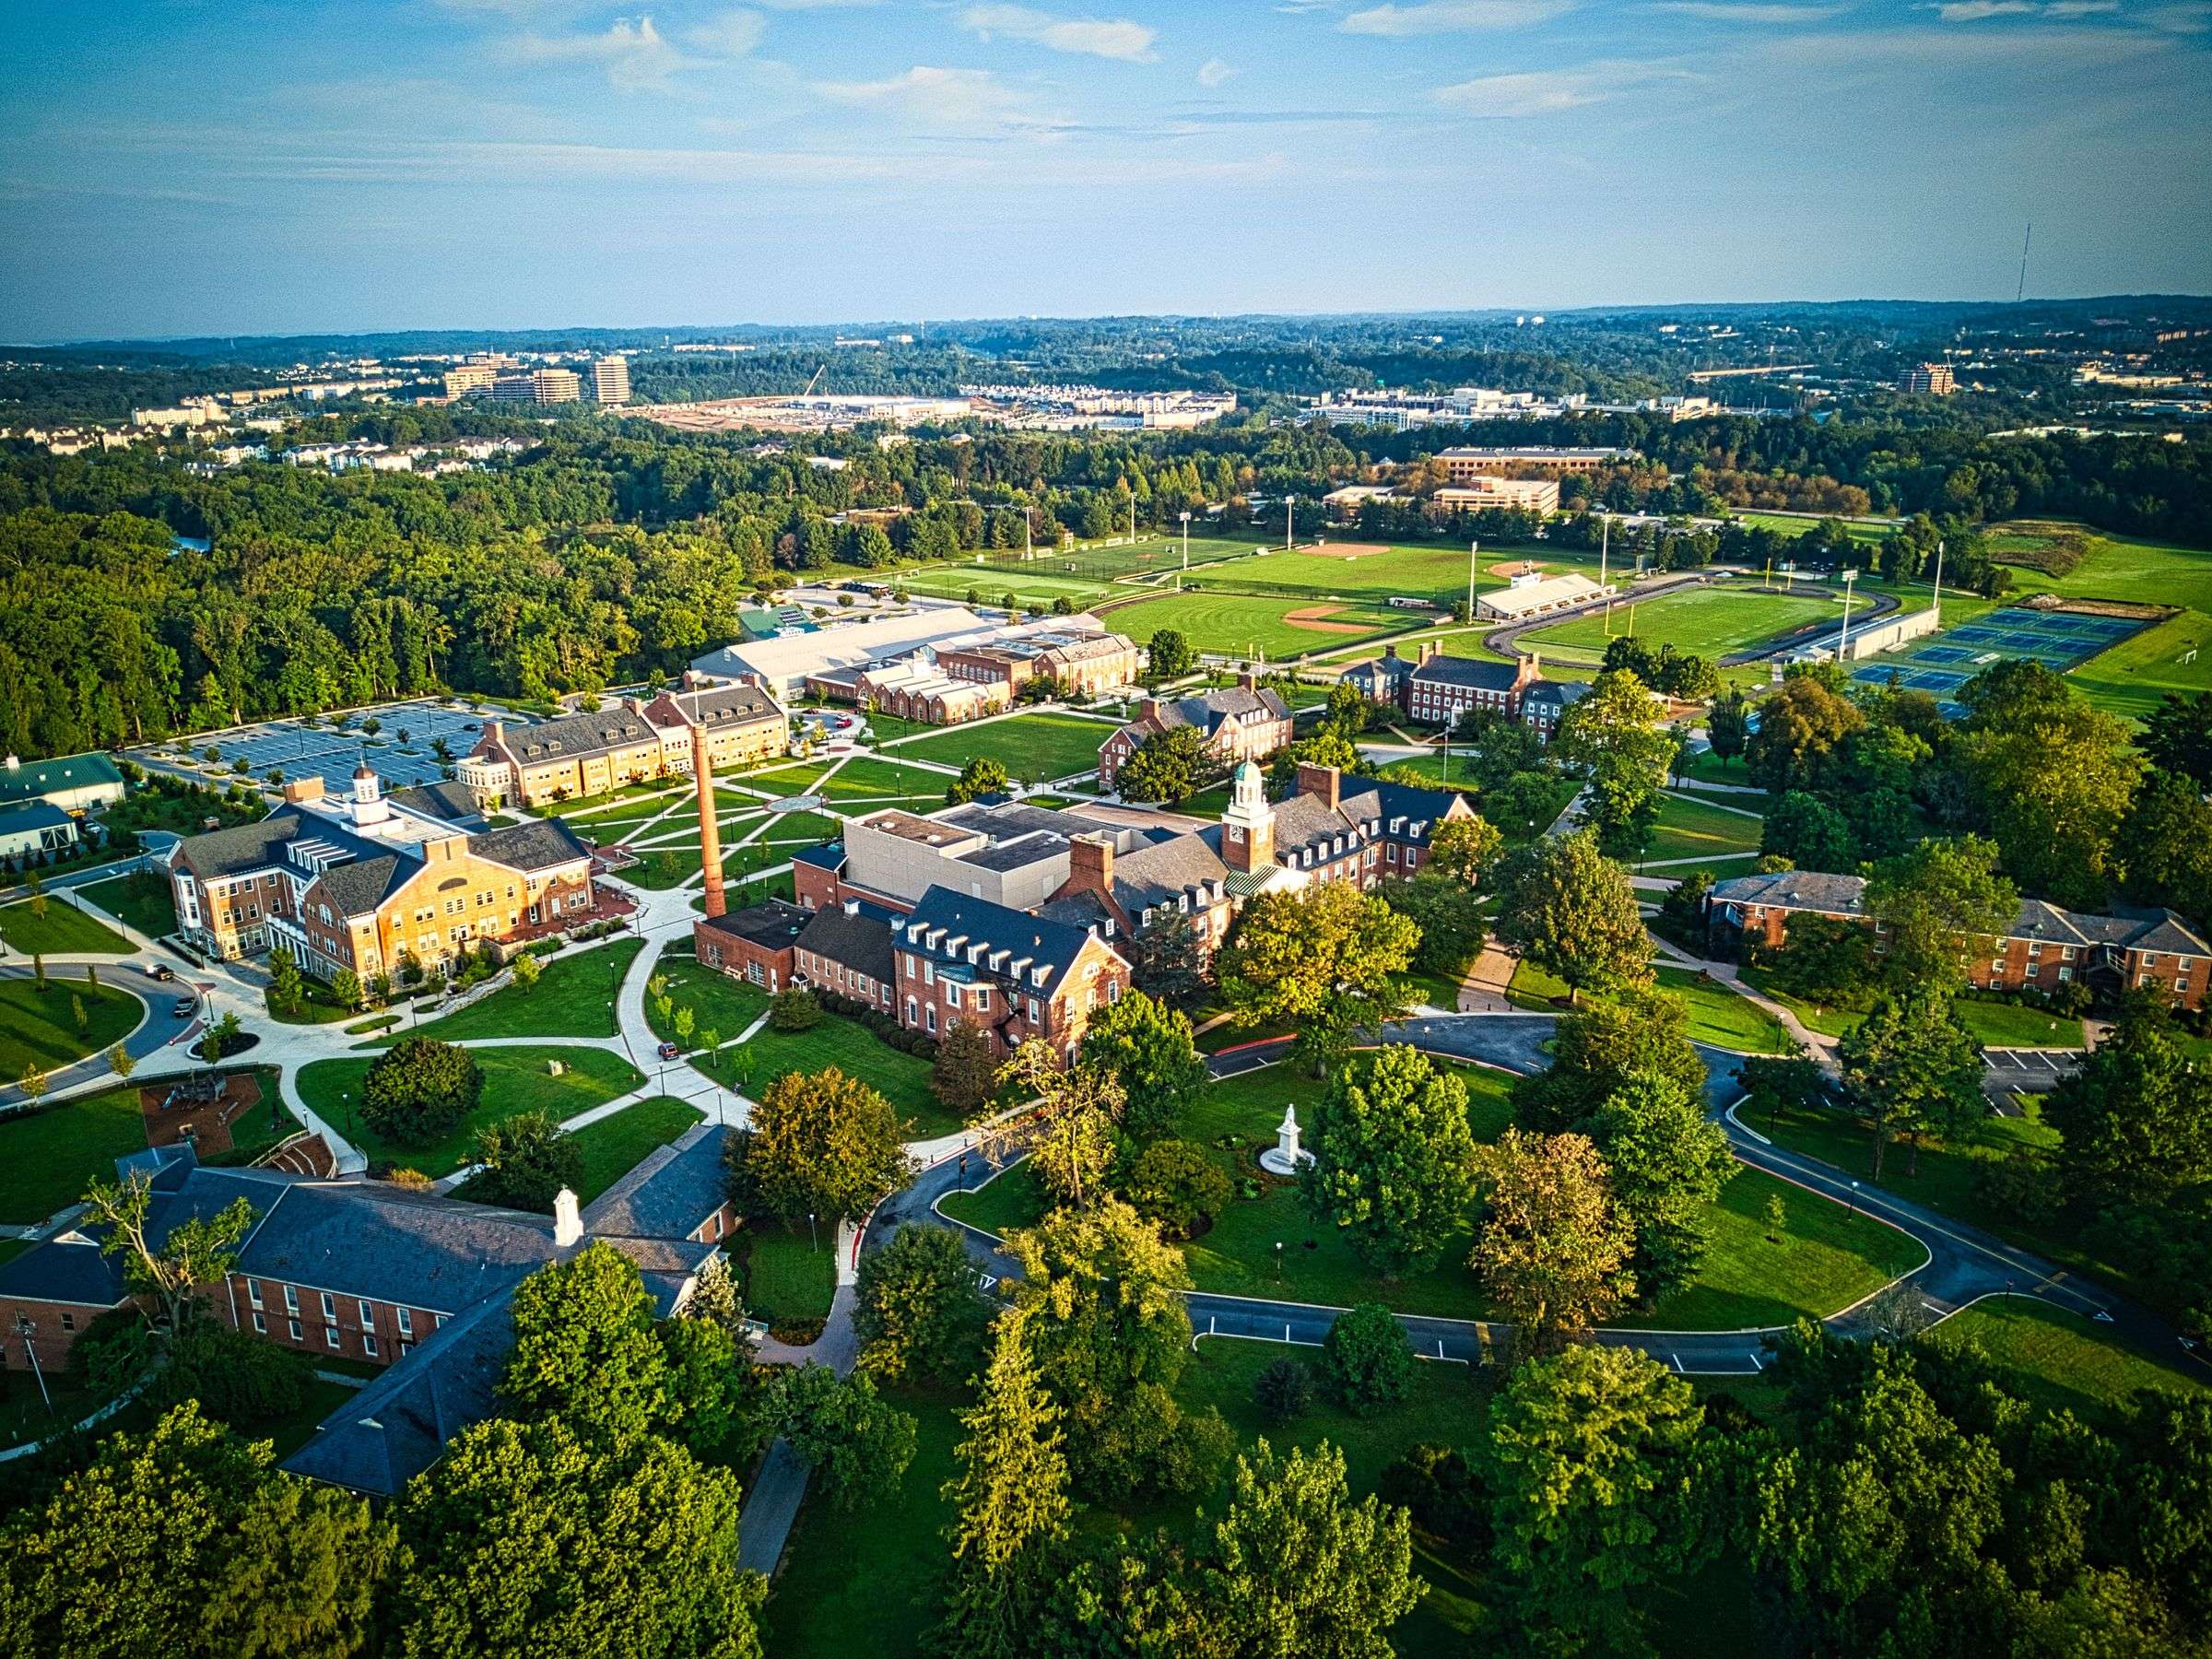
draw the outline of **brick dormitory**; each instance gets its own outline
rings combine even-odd
[[[388,1368],[330,1415],[285,1468],[372,1495],[391,1496],[437,1458],[452,1435],[494,1411],[494,1392],[512,1341],[511,1294],[528,1275],[602,1241],[635,1264],[663,1316],[679,1311],[736,1222],[725,1194],[724,1157],[731,1130],[701,1124],[652,1155],[586,1207],[563,1191],[551,1216],[505,1209],[359,1178],[325,1179],[267,1169],[200,1167],[189,1145],[160,1147],[117,1160],[118,1174],[149,1182],[148,1243],[158,1250],[175,1226],[245,1199],[253,1216],[230,1273],[202,1289],[212,1315],[238,1329],[317,1359],[343,1359]],[[104,1229],[71,1226],[0,1266],[0,1338],[7,1369],[58,1371],[95,1318],[132,1303],[119,1255],[103,1251]]]

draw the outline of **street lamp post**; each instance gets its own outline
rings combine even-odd
[[[818,1233],[816,1228],[816,1212],[809,1211],[808,1216],[810,1230],[810,1240],[812,1248],[818,1253]]]
[[[1179,513],[1182,527],[1182,567],[1184,571],[1188,571],[1189,558],[1189,527],[1192,515],[1187,510]]]
[[[1471,540],[1466,618],[1470,625],[1475,619],[1475,600],[1477,571],[1477,559],[1479,545],[1478,540]]]
[[[1850,1182],[1850,1198],[1847,1207],[1847,1219],[1855,1218],[1855,1205],[1860,1184],[1856,1180]]]
[[[1282,1277],[1283,1241],[1279,1240],[1275,1242],[1275,1274],[1276,1281],[1279,1286]]]
[[[36,1353],[34,1341],[36,1331],[35,1324],[26,1315],[18,1315],[16,1331],[22,1339],[25,1352],[29,1359],[41,1390],[42,1400],[51,1416],[53,1410],[41,1367]]]

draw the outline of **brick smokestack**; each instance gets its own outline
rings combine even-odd
[[[1317,798],[1324,806],[1334,809],[1339,805],[1341,775],[1339,769],[1300,761],[1298,765],[1296,793]]]
[[[1079,834],[1070,840],[1070,878],[1067,886],[1070,890],[1088,890],[1108,894],[1112,893],[1114,856],[1114,847],[1112,840],[1103,835]]]
[[[703,727],[695,723],[689,726],[700,824],[700,841],[703,877],[703,907],[706,917],[722,917],[726,912],[718,824],[710,747]]]

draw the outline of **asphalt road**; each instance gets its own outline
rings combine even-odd
[[[1708,1071],[1708,1106],[1740,1161],[1872,1216],[1915,1239],[1928,1253],[1927,1263],[1908,1277],[1937,1319],[1991,1295],[2028,1296],[2110,1324],[2113,1334],[2151,1354],[2212,1370],[2201,1349],[2190,1348],[2163,1320],[2022,1250],[1872,1184],[1866,1178],[1774,1146],[1731,1110],[1741,1092],[1732,1075],[1741,1057],[1724,1050],[1700,1048]],[[1413,1020],[1393,1028],[1385,1039],[1515,1071],[1538,1071],[1549,1063],[1543,1048],[1556,1023],[1550,1015],[1459,1015]],[[1318,1346],[1340,1309],[1195,1291],[1185,1297],[1197,1334]],[[1681,1373],[1708,1375],[1755,1374],[1767,1363],[1764,1329],[1722,1332],[1662,1332],[1615,1326],[1597,1331],[1596,1341],[1641,1348]],[[943,1159],[883,1205],[870,1223],[863,1248],[873,1248],[906,1220],[948,1224],[933,1207],[944,1194],[982,1182],[994,1167],[971,1153]],[[1417,1352],[1440,1360],[1475,1362],[1511,1335],[1502,1324],[1401,1315]],[[1271,1063],[1289,1046],[1287,1039],[1243,1045],[1213,1057],[1208,1065],[1217,1077],[1236,1076]],[[980,1272],[994,1280],[1018,1270],[987,1235],[961,1228]],[[1861,1311],[1853,1308],[1827,1322],[1846,1333],[1863,1329]]]
[[[137,1028],[124,1040],[127,1053],[140,1062],[170,1044],[197,1032],[199,998],[194,986],[183,973],[166,984],[149,980],[134,960],[123,959],[99,963],[100,984],[132,994],[145,1006],[146,1015]],[[65,1067],[59,1067],[47,1075],[47,1094],[57,1095],[109,1075],[111,1069],[103,1050]],[[83,963],[49,964],[47,973],[56,996],[65,996],[68,985],[83,983],[87,971]],[[36,970],[11,955],[9,961],[0,965],[0,979],[32,980]],[[22,1096],[10,1081],[0,1088],[0,1106],[21,1102]],[[194,997],[194,1013],[180,1018],[171,1011],[180,996]]]

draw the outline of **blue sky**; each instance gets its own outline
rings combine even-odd
[[[2009,297],[2023,223],[2034,219],[2033,293],[2212,289],[2212,0],[1152,0],[984,5],[965,0],[677,0],[623,7],[559,0],[118,0],[101,4],[0,2],[0,338],[481,326],[850,321],[1034,313],[1383,310],[1874,296]]]

